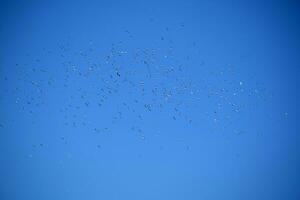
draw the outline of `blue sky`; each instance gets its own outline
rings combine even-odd
[[[0,34],[1,38],[0,57],[0,160],[0,195],[1,199],[73,199],[131,199],[171,199],[175,200],[256,199],[299,199],[300,169],[299,127],[297,117],[299,113],[298,102],[300,38],[298,3],[290,1],[81,1],[1,1]]]

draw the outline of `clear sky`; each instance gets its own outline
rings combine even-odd
[[[174,200],[296,200],[300,199],[299,92],[300,42],[300,5],[294,1],[132,1],[1,1],[0,8],[0,200],[15,200]]]

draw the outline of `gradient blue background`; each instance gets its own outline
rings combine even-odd
[[[0,56],[0,199],[6,200],[113,199],[131,199],[214,200],[219,199],[238,200],[300,200],[300,151],[299,120],[300,14],[298,1],[1,1],[0,8]]]

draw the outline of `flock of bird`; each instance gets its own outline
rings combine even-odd
[[[198,121],[199,115],[195,114],[196,107],[203,108],[207,121],[217,124],[221,121],[230,121],[232,116],[241,112],[246,105],[238,96],[243,96],[263,98],[262,89],[258,87],[254,88],[244,88],[245,82],[240,80],[233,65],[227,65],[221,70],[217,72],[212,71],[204,76],[199,75],[195,80],[193,73],[189,68],[187,61],[192,58],[186,56],[184,60],[175,55],[173,41],[167,43],[165,37],[161,37],[160,41],[166,43],[160,48],[145,48],[127,49],[121,41],[111,45],[108,53],[100,55],[92,40],[88,48],[74,51],[70,44],[64,44],[53,50],[43,49],[41,58],[28,54],[24,63],[16,63],[17,74],[3,77],[5,82],[10,78],[15,80],[14,89],[15,102],[20,111],[29,114],[35,124],[34,116],[38,115],[46,109],[58,110],[61,120],[57,126],[75,128],[80,128],[86,132],[90,132],[98,134],[106,134],[113,133],[112,128],[122,125],[127,127],[127,131],[131,132],[142,140],[146,140],[152,130],[144,129],[142,120],[154,121],[160,117],[172,126],[177,123],[185,124],[191,126]],[[202,60],[194,66],[196,71],[209,68]],[[234,130],[237,134],[241,134],[244,130]],[[67,140],[62,132],[61,140]],[[1,124],[2,129],[6,125]]]

